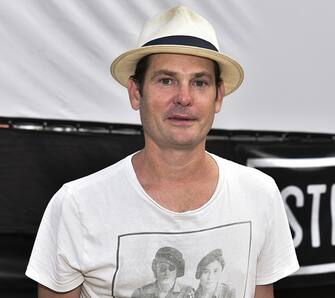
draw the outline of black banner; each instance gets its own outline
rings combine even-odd
[[[17,119],[9,121],[0,118],[0,240],[1,244],[0,273],[0,289],[4,294],[15,288],[16,297],[35,297],[34,283],[23,276],[38,226],[45,208],[50,199],[63,183],[87,175],[118,161],[143,146],[143,134],[140,126],[99,123],[79,123],[73,122]],[[297,273],[276,283],[277,293],[283,292],[275,297],[313,297],[313,287],[318,287],[317,293],[323,292],[322,297],[332,297],[335,283],[335,139],[333,135],[323,134],[212,130],[207,138],[207,150],[220,156],[258,169],[272,176],[280,188],[286,208],[299,261],[302,267]]]
[[[276,181],[281,192],[287,213],[301,269],[292,276],[281,282],[288,286],[295,286],[335,284],[335,149],[334,144],[293,143],[280,143],[282,144],[264,145],[258,144],[238,145],[236,149],[241,159],[246,165],[257,168],[273,177]]]

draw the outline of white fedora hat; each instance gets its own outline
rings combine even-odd
[[[163,53],[169,53],[193,55],[210,59],[215,61],[219,64],[221,73],[220,75],[224,82],[226,96],[236,90],[241,84],[243,80],[243,70],[239,63],[225,54],[219,51],[219,46],[215,31],[209,22],[201,16],[191,10],[187,7],[180,5],[165,11],[147,22],[144,26],[139,37],[138,44],[138,48],[125,52],[116,58],[111,65],[111,73],[115,80],[119,82],[123,86],[127,87],[129,77],[133,75],[138,61],[145,56],[152,54]]]

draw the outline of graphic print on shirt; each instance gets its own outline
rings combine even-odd
[[[251,222],[248,221],[219,226],[204,230],[181,232],[148,232],[127,234],[118,236],[118,250],[116,264],[116,270],[112,282],[112,297],[152,298],[171,297],[195,297],[240,298],[245,297],[246,284],[249,264],[251,239]]]

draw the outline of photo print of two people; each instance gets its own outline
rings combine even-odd
[[[129,295],[133,298],[155,298],[190,297],[203,298],[207,297],[226,298],[235,298],[244,296],[246,277],[249,263],[250,239],[250,231],[251,227],[249,222],[241,222],[231,225],[216,227],[210,229],[185,233],[150,233],[123,235],[119,237],[118,269],[114,277],[113,290],[113,296],[120,297]],[[134,258],[134,249],[136,249],[141,258]],[[232,241],[236,242],[232,247],[226,244]],[[137,285],[130,289],[128,285]],[[239,234],[238,238],[231,236]]]

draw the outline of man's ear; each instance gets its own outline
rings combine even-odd
[[[128,94],[131,105],[134,110],[139,110],[140,106],[140,102],[141,96],[139,90],[138,84],[131,78],[129,78],[128,83],[128,88],[127,86],[128,92]]]
[[[223,101],[223,100],[225,93],[224,83],[223,80],[217,88],[217,93],[215,101],[215,111],[216,113],[220,112]]]

